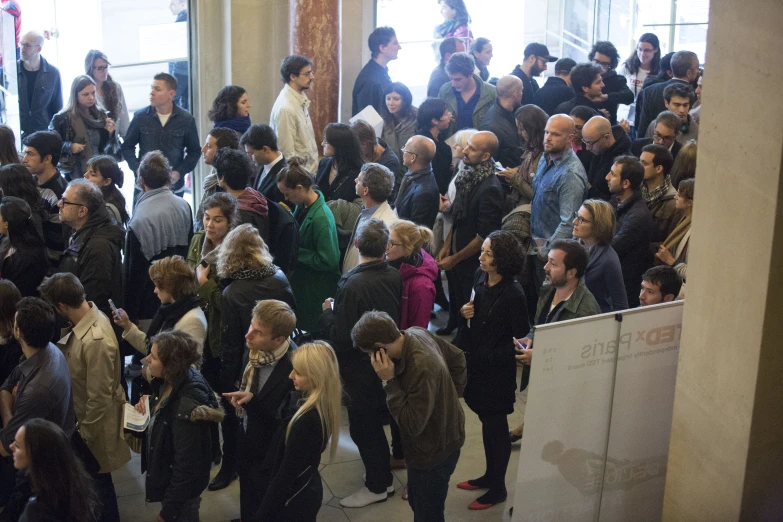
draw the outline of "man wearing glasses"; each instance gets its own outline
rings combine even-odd
[[[582,139],[586,149],[592,151],[592,157],[587,171],[588,187],[588,198],[598,198],[608,202],[611,196],[605,176],[611,169],[614,162],[617,157],[629,154],[632,140],[620,125],[612,126],[607,118],[600,116],[593,116],[584,126],[582,130]]]
[[[531,43],[525,48],[522,63],[517,65],[511,74],[520,78],[523,83],[523,96],[521,104],[525,105],[533,103],[533,98],[539,86],[534,77],[539,76],[542,72],[547,71],[547,62],[556,62],[558,58],[550,55],[548,49],[545,45],[538,43]]]
[[[21,58],[17,65],[19,102],[21,134],[22,139],[36,131],[47,130],[52,117],[62,109],[63,105],[61,81],[60,74],[57,68],[49,64],[41,55],[44,38],[40,33],[32,31],[25,34],[21,43]]]
[[[680,51],[673,54],[671,60],[672,78],[665,82],[649,86],[641,92],[637,101],[637,121],[635,126],[638,132],[644,132],[657,115],[666,109],[664,98],[664,89],[674,83],[692,84],[698,77],[699,71],[699,57],[691,51]]]
[[[681,126],[679,117],[675,113],[668,111],[664,111],[657,116],[652,137],[635,139],[631,145],[631,154],[639,158],[645,146],[652,144],[662,145],[669,149],[675,159],[682,146],[678,139]]]

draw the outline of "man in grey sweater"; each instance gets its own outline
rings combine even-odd
[[[459,399],[463,392],[467,378],[465,357],[463,352],[425,329],[414,326],[401,333],[392,317],[384,312],[370,311],[365,313],[353,328],[351,334],[354,345],[370,355],[372,365],[383,384],[389,410],[399,426],[408,472],[409,504],[414,512],[414,522],[444,522],[444,507],[450,478],[455,468],[465,439],[464,414]]]

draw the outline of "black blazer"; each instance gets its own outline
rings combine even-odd
[[[353,201],[357,198],[354,179],[355,180],[361,169],[339,170],[333,184],[329,185],[329,178],[333,160],[332,156],[320,160],[315,181],[323,195],[326,202],[341,199],[347,201]]]
[[[491,233],[501,228],[503,214],[504,191],[497,175],[490,175],[478,185],[471,196],[468,203],[467,214],[461,221],[455,222],[452,230],[453,240],[452,255],[464,248],[477,236],[485,238]],[[453,271],[469,277],[473,275],[479,266],[478,253],[470,258],[462,261],[454,267]]]
[[[281,170],[289,164],[284,157],[272,167],[267,175],[262,180],[261,175],[263,171],[263,165],[259,170],[254,181],[253,188],[265,196],[269,200],[286,205],[292,212],[295,206],[283,196],[277,185],[277,179]]]
[[[644,147],[648,145],[653,144],[653,138],[640,138],[633,141],[631,145],[631,153],[638,158],[641,154]],[[675,158],[681,149],[682,145],[679,141],[675,141],[671,149],[672,156]]]
[[[573,99],[575,93],[573,89],[561,78],[554,76],[548,78],[545,84],[534,94],[532,103],[538,106],[549,115],[554,114],[556,109],[560,104]]]
[[[434,176],[431,170],[413,174],[410,182],[406,187],[404,192],[399,194],[396,206],[397,215],[400,219],[409,220],[417,224],[431,229],[434,225],[439,209],[439,190]]]

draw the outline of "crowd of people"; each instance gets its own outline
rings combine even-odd
[[[208,115],[214,125],[201,145],[193,116],[176,104],[177,78],[165,72],[153,77],[149,104],[129,118],[121,87],[108,75],[109,60],[101,51],[90,51],[63,110],[58,72],[41,57],[42,36],[30,32],[22,38],[20,85],[23,155],[18,155],[12,130],[0,125],[0,488],[1,520],[120,520],[111,475],[140,451],[148,501],[162,503],[158,521],[197,521],[202,491],[223,489],[239,478],[241,520],[315,520],[322,498],[319,464],[324,451],[334,456],[339,435],[341,403],[347,406],[350,433],[366,469],[363,488],[339,501],[344,508],[361,508],[393,496],[392,468],[408,467],[408,483],[403,492],[417,521],[442,521],[449,483],[466,437],[460,396],[481,421],[486,470],[456,485],[480,493],[468,509],[483,510],[507,500],[505,478],[512,444],[523,436],[523,425],[508,429],[518,392],[528,385],[537,325],[671,301],[684,296],[693,204],[701,73],[696,55],[686,50],[661,57],[657,36],[645,33],[624,64],[611,42],[596,42],[586,63],[551,56],[545,44],[530,43],[511,74],[490,80],[492,41],[471,35],[462,0],[440,0],[446,22],[439,26],[441,62],[432,73],[427,99],[415,108],[409,87],[390,79],[387,66],[401,49],[393,28],[378,27],[368,38],[372,57],[359,74],[353,92],[353,113],[372,105],[384,119],[380,135],[365,121],[327,124],[318,150],[307,98],[318,65],[302,55],[286,56],[279,69],[283,86],[266,123],[252,123],[249,93],[237,85],[220,90]],[[209,170],[195,217],[182,195],[184,179],[202,157]],[[123,429],[123,407],[128,401],[151,420],[142,436]],[[123,200],[123,160],[135,176],[134,202]],[[435,332],[427,330],[436,306],[448,311],[448,322]],[[540,89],[536,80],[552,61],[555,72]]]

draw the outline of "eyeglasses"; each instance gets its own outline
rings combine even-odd
[[[65,197],[61,197],[59,201],[63,206],[68,205],[78,206],[87,208],[86,207],[86,205],[80,204],[81,203],[70,202],[65,199]]]
[[[402,148],[400,149],[403,154],[408,153],[406,154],[410,154],[414,156],[417,156],[417,154],[407,150],[404,148]]]
[[[605,69],[609,69],[611,66],[611,62],[603,62],[596,59],[593,59],[593,63],[602,67]]]
[[[110,67],[110,65],[105,65],[107,66],[97,66],[93,68],[94,71],[101,72],[108,70]]]
[[[578,212],[574,212],[574,214],[572,218],[572,221],[576,221],[578,224],[582,224],[587,223],[589,224],[593,222],[578,215]]]
[[[662,142],[671,143],[676,139],[676,136],[667,135],[663,135],[656,131],[655,131],[653,135],[654,140],[657,140]]]
[[[598,142],[606,136],[606,134],[604,134],[596,140],[592,141],[582,140],[584,144],[587,148],[591,148]]]
[[[389,248],[397,246],[401,247],[404,245],[401,243],[394,243],[394,242],[390,240],[388,243],[388,246]]]

